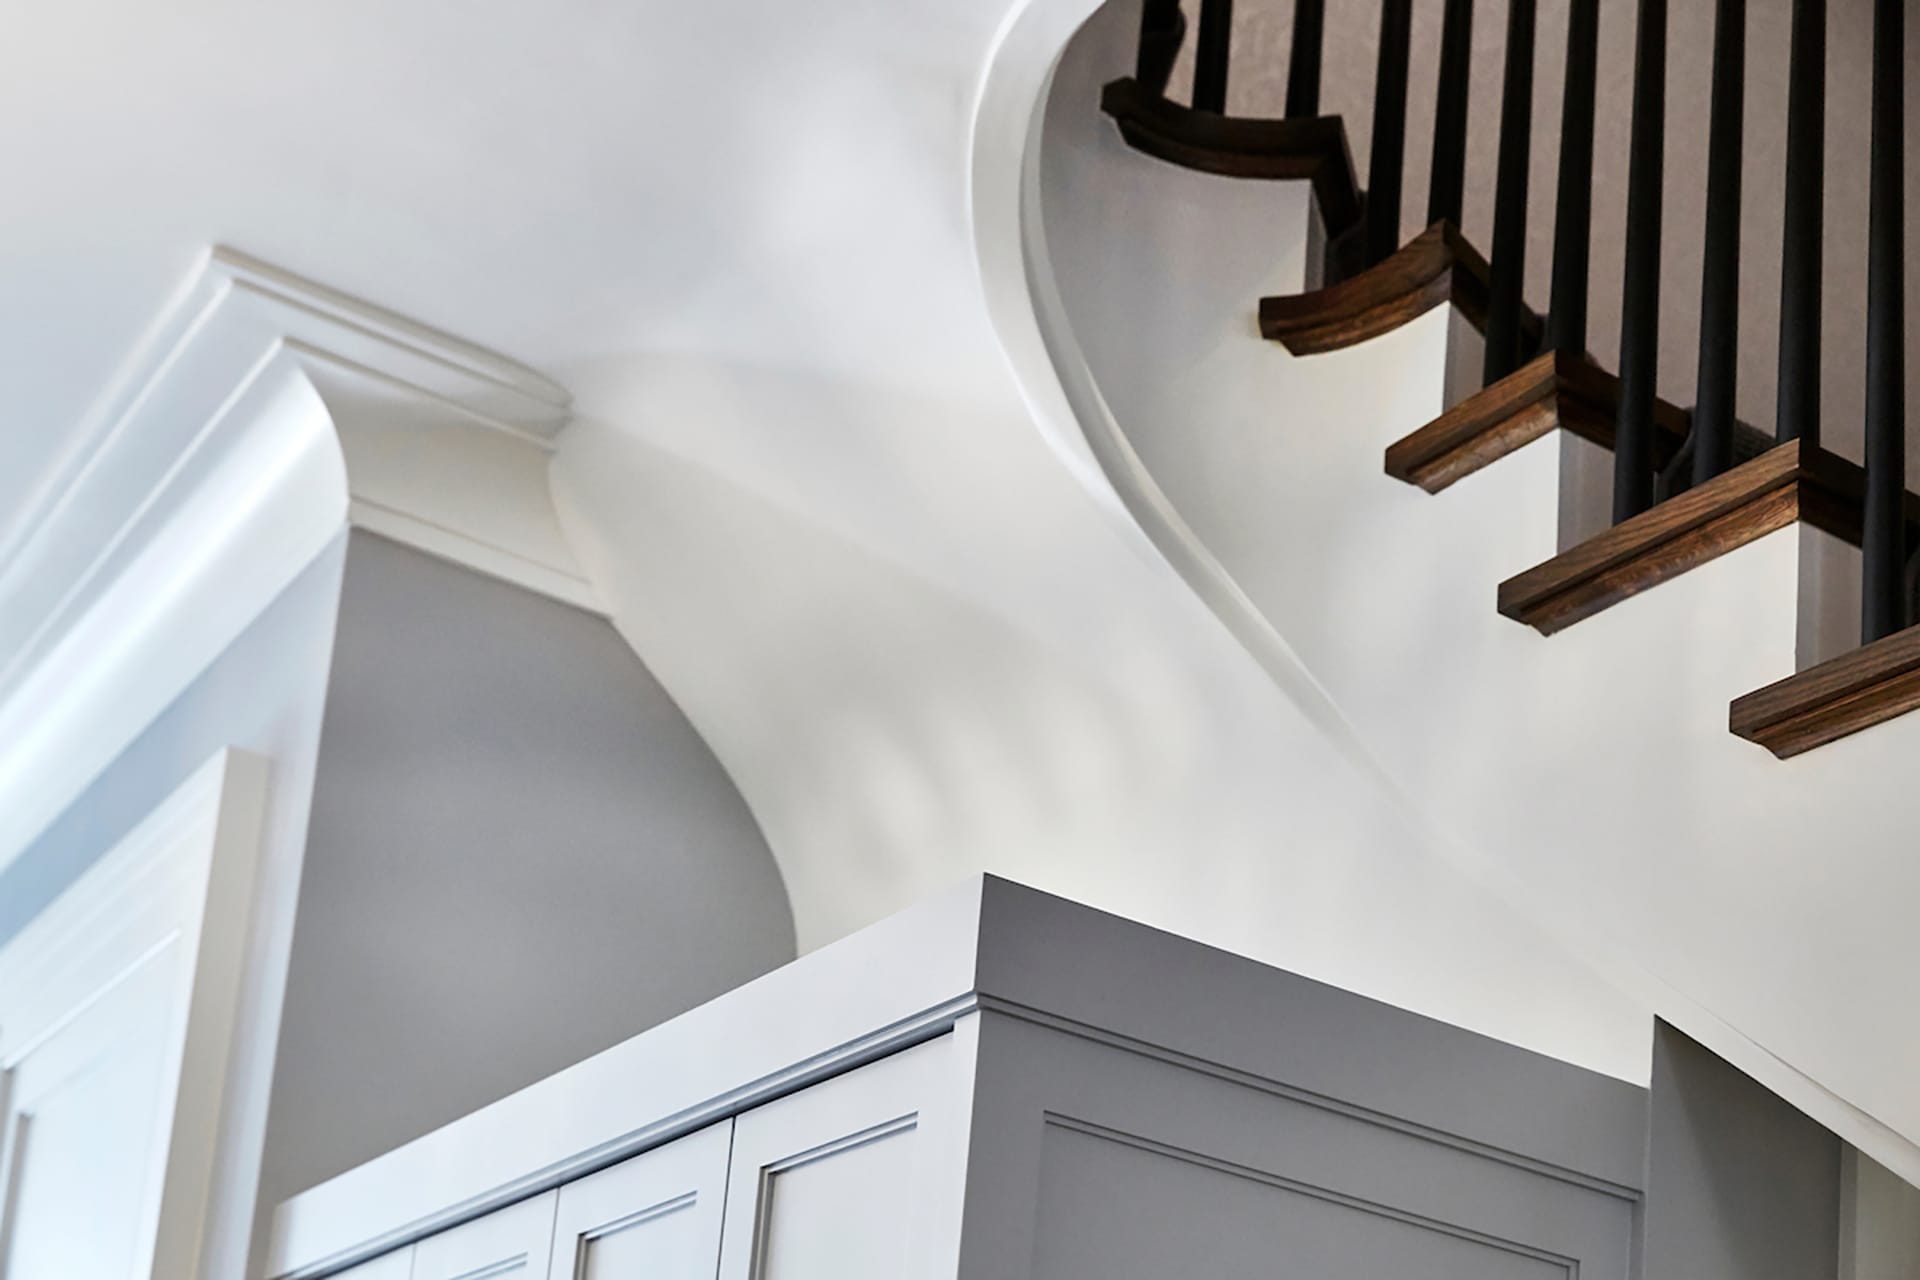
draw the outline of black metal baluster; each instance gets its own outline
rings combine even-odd
[[[1364,246],[1366,265],[1373,265],[1392,255],[1399,247],[1411,17],[1411,0],[1383,0],[1365,209]]]
[[[1324,0],[1296,0],[1293,18],[1285,113],[1288,118],[1311,118],[1319,115],[1320,81],[1324,32]]]
[[[1146,0],[1143,4],[1136,64],[1135,79],[1144,89],[1157,96],[1164,95],[1186,31],[1186,19],[1179,0]]]
[[[1666,0],[1640,0],[1636,44],[1629,163],[1618,408],[1616,421],[1613,515],[1616,524],[1648,509],[1652,495],[1652,413],[1656,395],[1661,237],[1667,14]]]
[[[1544,345],[1547,350],[1584,356],[1586,348],[1597,61],[1598,0],[1570,0],[1560,144],[1550,306]]]
[[[1483,371],[1483,381],[1490,386],[1519,367],[1521,351],[1520,320],[1524,279],[1536,6],[1535,0],[1509,0],[1503,93]]]
[[[1776,438],[1783,443],[1797,438],[1817,447],[1820,435],[1822,303],[1824,112],[1827,0],[1795,0],[1792,7],[1778,372]]]
[[[1196,110],[1220,114],[1225,112],[1232,29],[1232,0],[1201,0],[1196,45],[1196,56],[1191,105]]]
[[[1865,443],[1866,483],[1863,537],[1862,643],[1869,643],[1901,629],[1905,623],[1902,598],[1905,471],[1904,404],[1903,232],[1904,0],[1875,0],[1874,15],[1868,250]]]
[[[1731,466],[1737,367],[1741,181],[1745,44],[1745,0],[1718,0],[1711,79],[1701,317],[1695,407],[1693,413],[1693,483],[1699,485]]]
[[[1444,221],[1458,225],[1462,218],[1463,195],[1472,44],[1472,0],[1446,0],[1443,12],[1435,122],[1427,220],[1429,226]]]

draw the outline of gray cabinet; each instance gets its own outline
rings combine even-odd
[[[280,1214],[288,1280],[319,1280],[360,1241],[415,1237],[411,1280],[1143,1280],[1202,1273],[1214,1280],[1371,1280],[1396,1274],[1428,1280],[1630,1280],[1646,1103],[1641,1089],[995,880],[975,892],[846,940],[287,1203]],[[447,1230],[491,1188],[503,1209]],[[513,1188],[558,1186],[528,1198]]]

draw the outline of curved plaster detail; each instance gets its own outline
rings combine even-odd
[[[225,248],[208,253],[120,371],[90,417],[89,444],[0,563],[0,815],[2,868],[329,543],[351,524],[596,611],[598,599],[560,532],[546,476],[555,436],[569,418],[565,390],[515,363]]]
[[[1550,437],[1437,501],[1380,475],[1380,449],[1439,410],[1471,340],[1442,312],[1310,367],[1259,341],[1249,318],[1258,294],[1300,288],[1307,184],[1248,184],[1174,169],[1128,151],[1097,116],[1098,86],[1127,69],[1136,10],[1118,2],[1095,14],[1064,55],[1049,102],[1037,111],[1020,207],[1033,317],[1095,458],[1154,544],[1343,757],[1373,781],[1437,855],[1546,928],[1642,1002],[1909,1180],[1920,1180],[1910,1093],[1914,1010],[1902,1001],[1897,927],[1873,928],[1868,949],[1851,929],[1881,892],[1908,903],[1897,858],[1850,859],[1851,892],[1807,875],[1816,845],[1773,839],[1736,798],[1772,775],[1771,810],[1833,806],[1826,829],[1842,831],[1855,791],[1804,770],[1792,776],[1725,734],[1725,691],[1808,644],[1810,622],[1793,596],[1832,590],[1834,550],[1789,530],[1659,592],[1663,616],[1638,599],[1559,646],[1545,671],[1539,638],[1493,616],[1492,589],[1504,559],[1550,556],[1577,514],[1582,445]],[[1633,744],[1682,788],[1720,771],[1721,813],[1683,811],[1645,768],[1611,786],[1591,761],[1634,757]],[[1666,645],[1652,664],[1618,661],[1632,615]],[[1768,954],[1818,971],[1796,984],[1768,976]],[[1067,231],[1074,254],[1064,270],[1049,249],[1048,230]],[[1032,347],[1032,321],[1006,322],[1010,346]],[[1591,810],[1597,794],[1627,796],[1602,819]],[[1794,933],[1825,917],[1827,936]],[[1544,776],[1525,755],[1551,758]],[[1423,625],[1413,610],[1446,614]]]
[[[1042,342],[1027,291],[1019,199],[1049,68],[1092,0],[990,5],[912,2],[770,20],[780,75],[743,54],[735,83],[786,83],[795,68],[835,68],[761,117],[746,109],[717,116],[704,150],[722,156],[764,146],[767,121],[778,118],[780,163],[728,168],[727,210],[754,210],[753,232],[709,259],[694,300],[565,375],[577,408],[553,468],[561,519],[619,627],[707,739],[761,822],[785,877],[801,947],[809,950],[980,871],[991,871],[1605,1071],[1644,1076],[1649,1025],[1643,1007],[1622,997],[1519,916],[1436,858],[1375,778],[1326,744],[1319,703],[1270,679],[1169,565],[1106,479]],[[665,157],[655,179],[701,191],[710,179]]]

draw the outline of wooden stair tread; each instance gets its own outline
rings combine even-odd
[[[1920,707],[1920,627],[1910,627],[1736,699],[1729,708],[1729,729],[1736,735],[1759,744],[1783,760]]]
[[[1799,519],[1857,546],[1860,542],[1866,476],[1859,465],[1797,440],[1781,444],[1499,585],[1499,612],[1550,634],[1625,598]],[[1908,491],[1905,506],[1909,537],[1920,522],[1920,496]]]
[[[1476,328],[1485,329],[1489,273],[1488,263],[1451,223],[1436,223],[1386,259],[1344,280],[1306,293],[1263,298],[1258,309],[1262,336],[1281,343],[1295,356],[1339,350],[1387,333],[1444,303],[1453,302]],[[1522,316],[1522,342],[1537,345],[1541,331],[1540,318],[1528,309]]]
[[[1608,530],[1558,556],[1501,583],[1497,593],[1500,612],[1549,634],[1800,518],[1857,542],[1859,535],[1858,498],[1849,499],[1850,479],[1840,458],[1794,441],[1777,447]]]
[[[1334,239],[1360,220],[1360,199],[1343,119],[1337,115],[1302,119],[1246,119],[1193,110],[1126,78],[1109,83],[1103,90],[1101,109],[1114,118],[1126,142],[1145,154],[1203,172],[1242,178],[1312,181],[1326,235]]]
[[[1557,428],[1568,429],[1605,448],[1612,449],[1619,380],[1583,356],[1553,352],[1541,355],[1510,375],[1476,393],[1386,449],[1385,468],[1388,474],[1434,493]],[[1663,400],[1655,401],[1655,465],[1665,466],[1681,446],[1689,426],[1688,412]]]

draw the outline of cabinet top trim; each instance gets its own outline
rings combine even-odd
[[[717,1120],[936,1036],[981,1009],[1083,1028],[1091,1034],[1383,1116],[1465,1145],[1588,1182],[1631,1190],[1639,1185],[1646,1095],[1636,1086],[987,875],[834,943],[284,1202],[274,1215],[268,1274],[286,1280],[316,1277],[591,1172]],[[1562,1136],[1540,1118],[1560,1114],[1583,1118]],[[1618,1141],[1596,1150],[1594,1132],[1617,1134]]]

